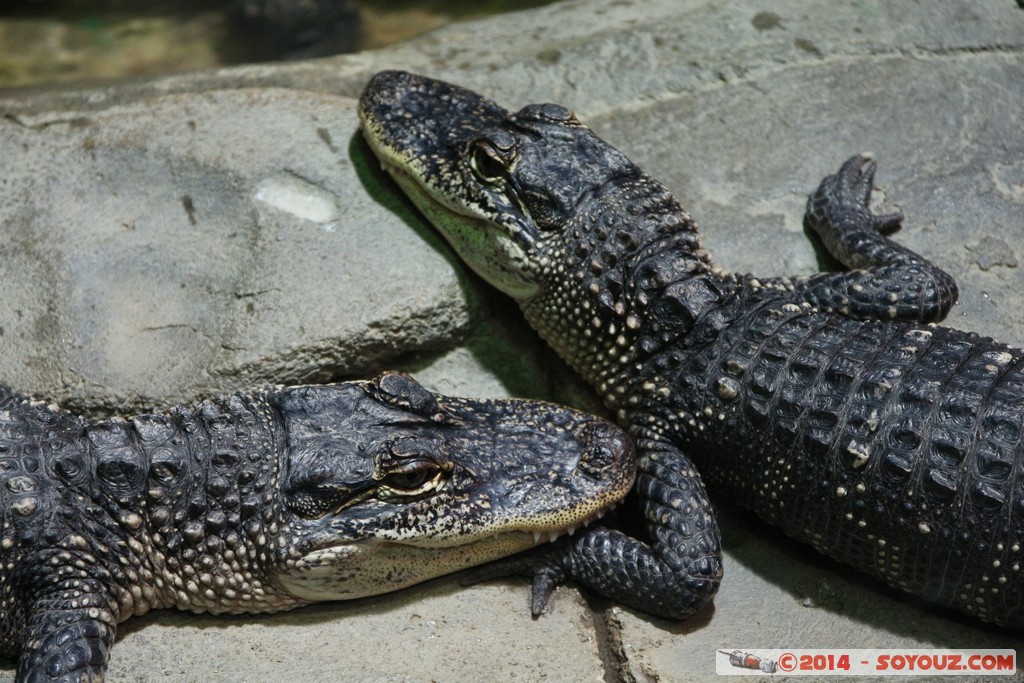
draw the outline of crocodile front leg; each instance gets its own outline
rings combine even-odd
[[[838,173],[826,177],[809,199],[804,220],[806,226],[819,234],[828,252],[852,271],[837,273],[824,273],[806,278],[792,278],[787,281],[803,299],[822,309],[856,317],[882,320],[895,319],[922,322],[934,322],[943,319],[957,299],[958,289],[952,277],[926,259],[888,238],[884,234],[898,228],[903,217],[897,214],[875,215],[868,208],[876,164],[862,156],[855,156],[844,163]]]
[[[75,567],[75,563],[82,564],[82,559],[76,559],[66,566],[50,566],[64,578],[40,590],[29,606],[24,645],[17,673],[17,683],[70,683],[102,680],[110,649],[116,633],[116,601],[102,580],[93,572],[86,572]]]
[[[644,520],[652,542],[647,543],[615,530],[596,527],[538,550],[492,564],[471,575],[473,581],[511,574],[533,576],[532,613],[536,617],[542,612],[554,588],[565,580],[570,579],[622,604],[665,618],[682,620],[695,613],[715,596],[723,574],[720,535],[703,485],[691,461],[671,444],[647,439],[637,439],[640,454],[636,487]]]

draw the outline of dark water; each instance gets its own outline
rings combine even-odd
[[[551,0],[65,0],[0,0],[0,88],[52,82],[70,82],[178,72],[258,61],[307,58],[380,47],[408,39],[447,23],[549,4]]]

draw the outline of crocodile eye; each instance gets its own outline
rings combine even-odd
[[[418,489],[431,480],[436,473],[428,470],[424,470],[417,472],[392,474],[386,480],[389,487],[397,489],[412,490]]]
[[[401,463],[383,476],[377,496],[383,499],[407,498],[414,496],[422,496],[440,489],[444,485],[446,472],[438,463],[428,459],[412,459]]]
[[[507,177],[507,170],[503,162],[498,156],[496,150],[486,143],[479,142],[474,145],[471,155],[470,164],[475,175],[483,182],[492,185],[502,185]]]

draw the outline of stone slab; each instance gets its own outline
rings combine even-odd
[[[0,272],[0,325],[6,350],[0,359],[0,376],[19,390],[89,408],[139,410],[270,383],[301,383],[364,373],[399,354],[450,344],[467,330],[475,300],[453,258],[438,248],[438,238],[418,236],[403,220],[400,199],[371,195],[364,185],[373,172],[364,156],[350,154],[355,118],[352,99],[276,89],[241,89],[165,96],[91,112],[42,113],[0,119],[0,220],[6,238],[0,246],[5,266]],[[389,205],[399,211],[376,221]]]

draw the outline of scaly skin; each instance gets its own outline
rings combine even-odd
[[[635,460],[630,442],[617,427],[578,412],[532,401],[474,401],[433,395],[405,374],[387,372],[372,381],[266,390],[173,409],[170,413],[94,422],[0,388],[0,563],[0,656],[19,656],[18,681],[101,680],[118,622],[155,608],[171,607],[213,613],[274,612],[321,600],[348,599],[386,592],[525,549],[591,520],[624,495],[632,481]]]
[[[701,247],[695,223],[668,191],[558,105],[530,105],[513,114],[465,89],[403,72],[383,72],[372,79],[361,98],[360,113],[368,143],[403,188],[478,274],[517,299],[529,321],[600,393],[638,442],[640,500],[649,505],[648,476],[669,469],[685,479],[695,462],[707,484],[822,552],[895,586],[990,622],[1020,628],[1024,622],[1024,580],[1021,576],[1024,528],[1024,414],[1024,353],[988,339],[927,323],[943,318],[958,295],[952,277],[882,234],[898,226],[899,216],[873,216],[868,207],[875,165],[857,156],[824,181],[808,202],[806,222],[849,271],[798,278],[760,278],[722,273]],[[683,528],[706,531],[655,539],[654,552],[694,558],[718,545],[696,474]],[[661,574],[642,568],[612,574],[623,601],[666,616],[686,615],[654,604]],[[587,535],[572,541],[572,560],[548,557],[549,574],[579,577]],[[699,565],[663,565],[686,582],[718,562],[717,554]]]

